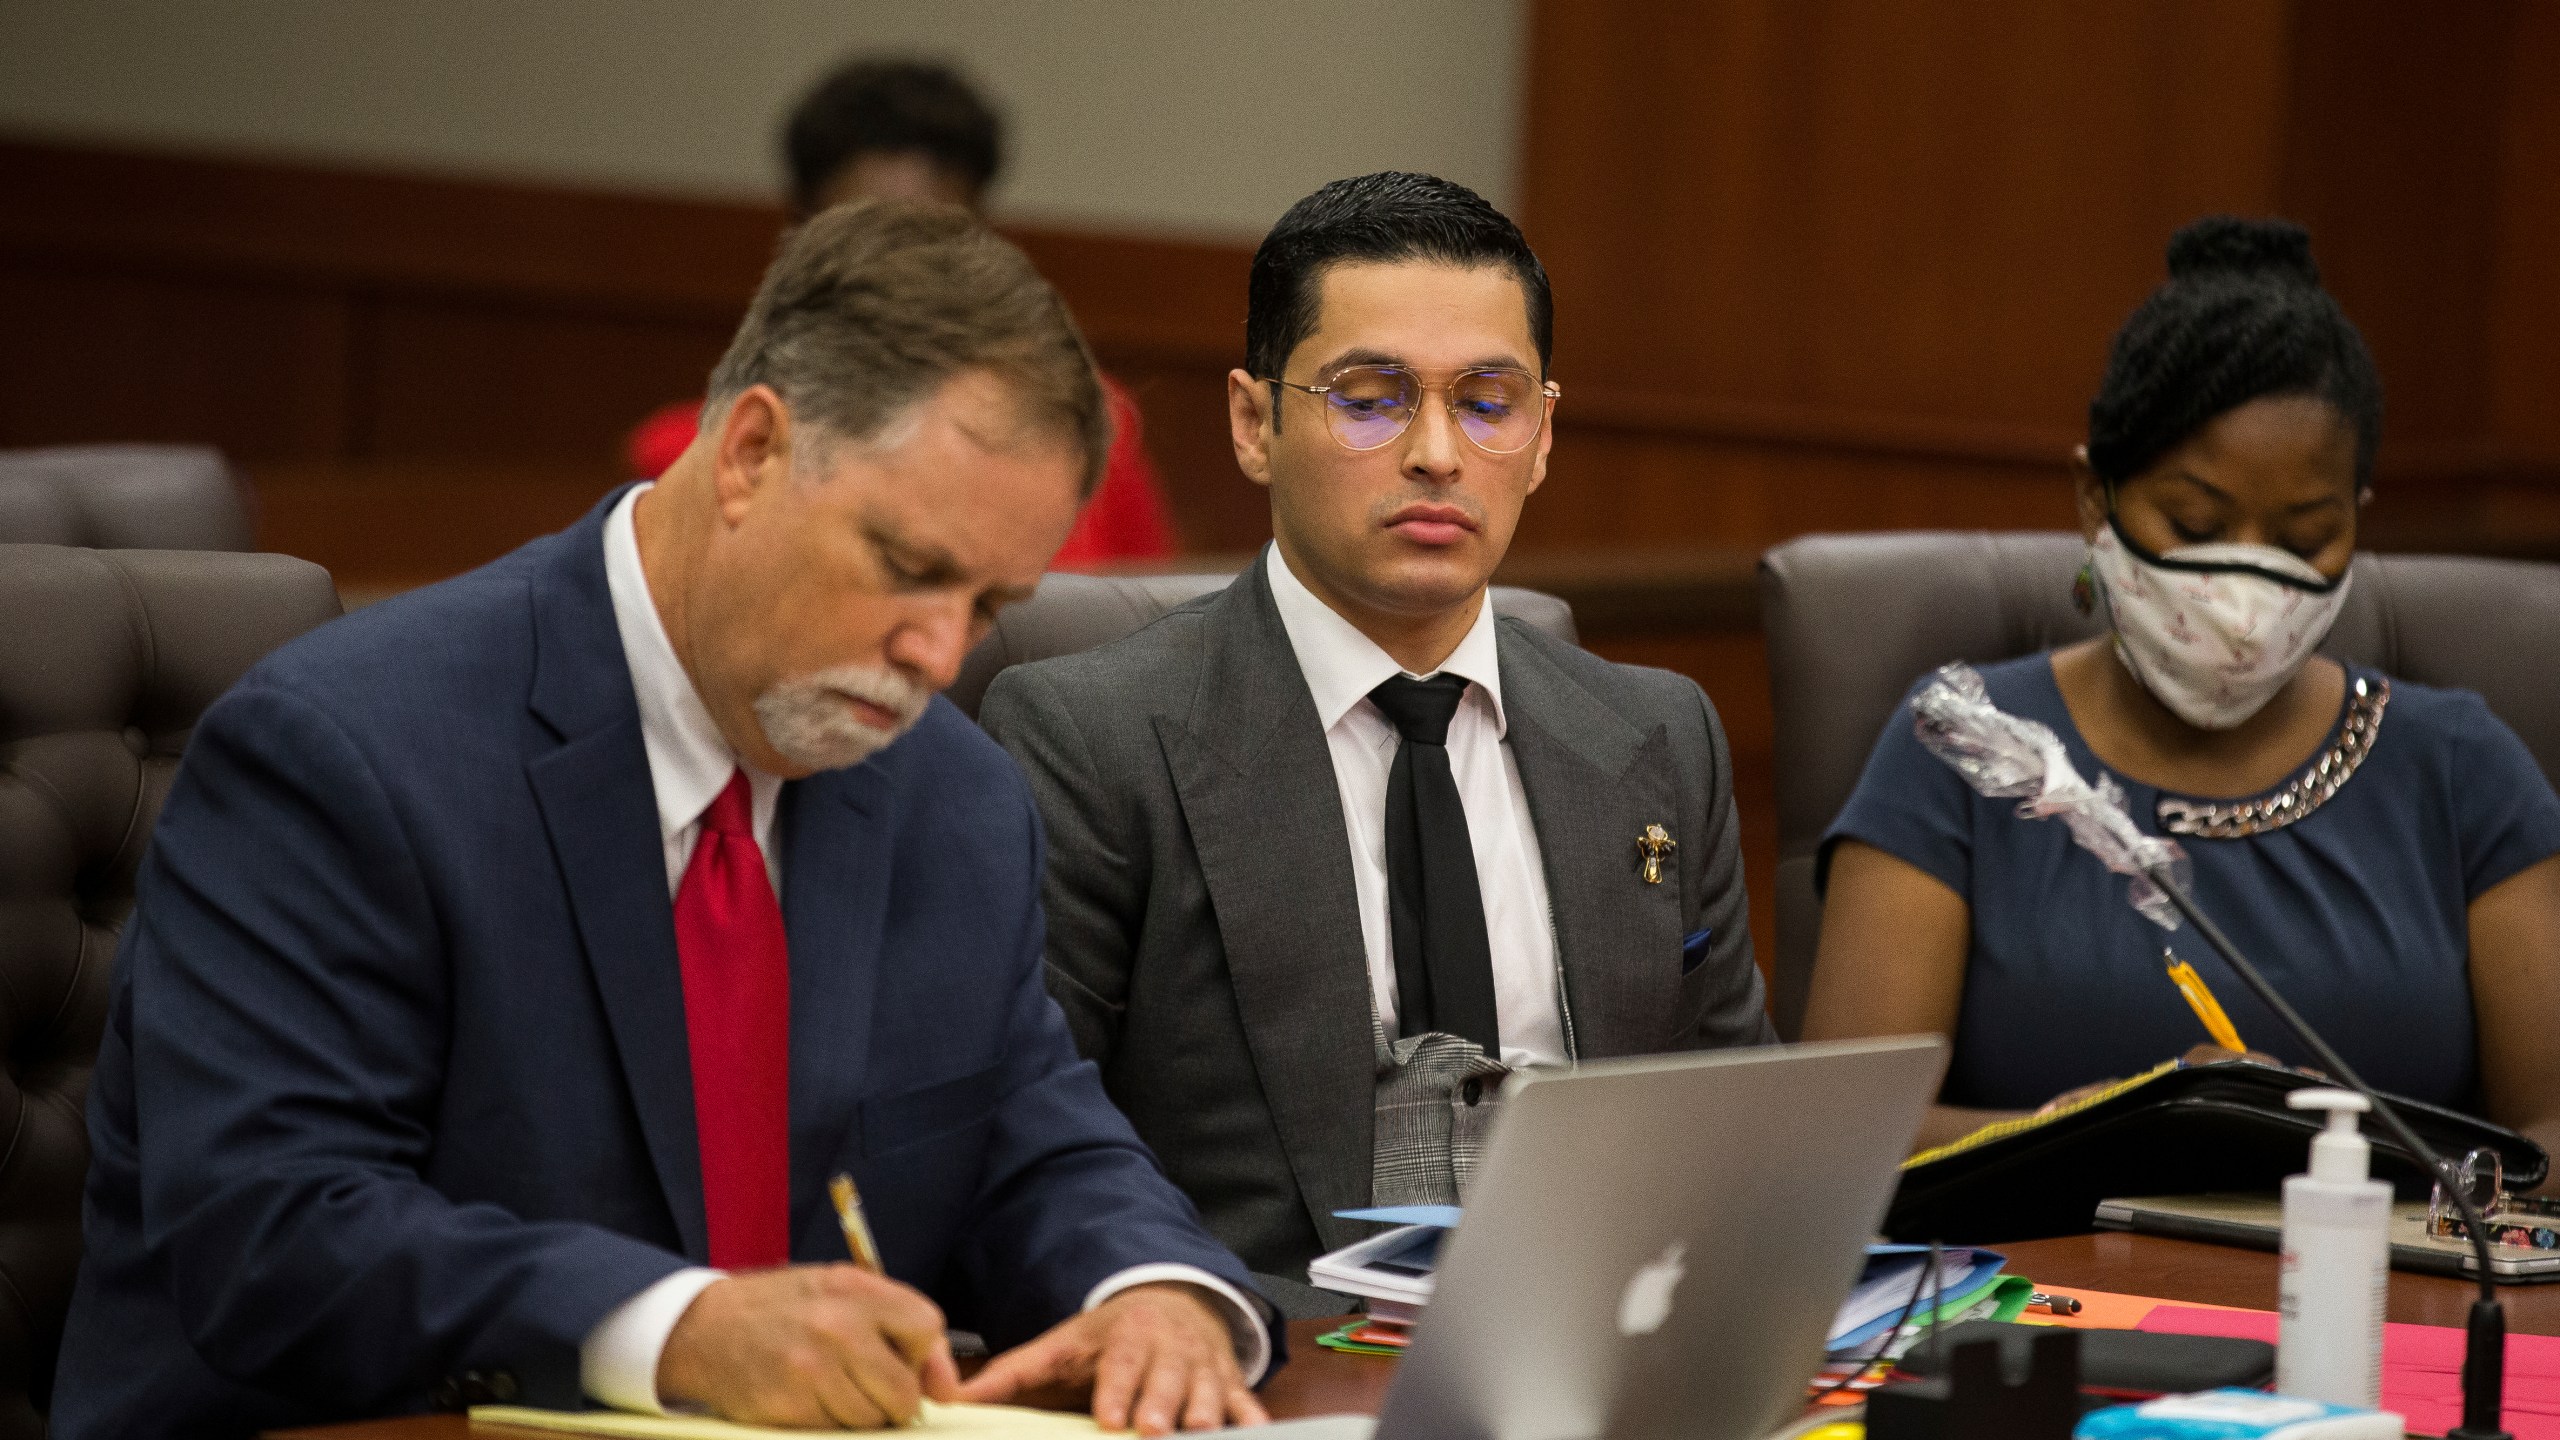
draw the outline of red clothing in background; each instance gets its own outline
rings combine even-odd
[[[1103,478],[1051,566],[1056,570],[1090,568],[1110,561],[1161,558],[1175,554],[1176,546],[1163,504],[1161,481],[1143,445],[1141,413],[1125,389],[1105,375],[1104,384],[1112,412],[1114,435]],[[655,479],[689,446],[698,428],[701,400],[670,404],[649,415],[634,428],[626,442],[626,458],[634,475]]]

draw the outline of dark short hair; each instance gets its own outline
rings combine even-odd
[[[1318,327],[1322,272],[1335,263],[1424,260],[1466,267],[1499,266],[1508,269],[1523,288],[1529,325],[1542,375],[1552,356],[1552,295],[1546,271],[1515,223],[1467,187],[1429,175],[1391,171],[1333,181],[1291,206],[1260,244],[1251,263],[1245,343],[1247,369],[1257,378],[1278,379],[1292,351]]]
[[[2106,375],[2089,408],[2088,458],[2092,471],[2111,486],[2138,475],[2220,416],[2262,397],[2307,396],[2326,401],[2355,430],[2357,483],[2368,483],[2380,435],[2383,393],[2374,362],[2360,334],[2321,283],[2305,228],[2286,221],[2213,216],[2192,223],[2173,236],[2167,251],[2168,278],[2133,312],[2114,339]]]
[[[992,181],[1002,164],[1002,123],[986,102],[956,71],[944,65],[909,59],[862,58],[847,62],[821,79],[790,113],[783,138],[792,207],[802,217],[814,212],[827,185],[858,156],[875,153],[919,153],[979,191]]]
[[[1082,457],[1081,495],[1089,497],[1099,481],[1112,435],[1108,405],[1091,355],[1063,301],[1021,252],[969,212],[957,206],[876,200],[831,207],[789,233],[710,381],[702,424],[715,427],[742,392],[760,383],[779,393],[801,422],[837,439],[873,440],[952,377],[971,369],[994,374],[1010,388],[1026,424],[1065,439]]]

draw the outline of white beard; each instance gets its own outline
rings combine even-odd
[[[757,698],[753,708],[768,743],[790,763],[813,770],[832,770],[857,765],[894,741],[920,719],[932,695],[894,670],[875,666],[845,665],[779,682]],[[899,718],[894,727],[884,729],[865,723],[845,700],[851,696],[889,710]]]

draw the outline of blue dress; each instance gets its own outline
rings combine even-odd
[[[2347,699],[2322,755],[2338,744],[2357,705],[2357,680],[2384,702],[2360,765],[2325,802],[2282,827],[2230,840],[2174,835],[2192,859],[2196,900],[2302,1015],[2377,1088],[2478,1112],[2478,1063],[2468,968],[2468,902],[2560,849],[2560,800],[2522,743],[2473,692],[2430,688],[2351,666]],[[1855,838],[1933,875],[1969,902],[1973,929],[1945,1103],[2004,1109],[2031,1108],[2076,1085],[2136,1073],[2209,1038],[2164,971],[2163,943],[2198,969],[2249,1045],[2301,1065],[2309,1058],[2190,927],[2164,933],[2128,904],[2127,881],[2075,846],[2061,821],[2018,818],[2014,801],[1982,797],[1917,741],[1907,695],[1880,738],[1854,793],[1824,838],[1816,883],[1824,883],[1834,843]],[[2050,725],[2085,778],[2103,770],[2074,726],[2045,653],[1982,668],[1989,696],[2004,711]],[[2162,835],[2161,790],[2116,775],[2140,829]]]

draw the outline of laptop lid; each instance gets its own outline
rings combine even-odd
[[[1444,1249],[1431,1300],[1377,1421],[1380,1440],[1758,1440],[1803,1406],[1803,1386],[1820,1365],[1827,1326],[1855,1279],[1948,1055],[1937,1036],[1772,1047],[1606,1062],[1514,1082],[1481,1169],[1470,1185],[1464,1221]]]

